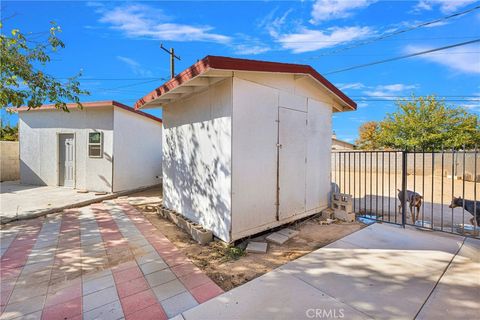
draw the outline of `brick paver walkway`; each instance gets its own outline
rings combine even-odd
[[[222,289],[196,267],[162,234],[139,212],[125,201],[117,200],[73,210],[67,210],[60,214],[25,221],[7,226],[1,230],[1,266],[0,319],[110,319],[167,319],[175,316],[222,293]]]

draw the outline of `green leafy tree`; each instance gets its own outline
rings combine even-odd
[[[382,146],[379,140],[379,133],[380,127],[378,122],[374,121],[370,121],[362,124],[359,129],[359,137],[356,141],[356,145],[359,149],[372,150],[378,149]]]
[[[18,141],[18,125],[14,126],[7,125],[3,126],[3,124],[0,128],[0,140],[3,141]]]
[[[10,114],[6,112],[3,112],[5,113],[1,115],[0,120],[0,140],[3,141],[18,141],[18,124],[12,126],[10,120]]]
[[[415,148],[418,150],[433,151],[443,148],[453,148],[458,149],[463,147],[472,148],[476,145],[480,145],[480,124],[478,116],[467,112],[465,108],[459,107],[448,106],[441,100],[437,100],[436,96],[418,97],[413,96],[411,100],[401,100],[397,102],[398,108],[396,112],[389,114],[380,124],[378,139],[381,146],[394,149],[411,150]]]
[[[89,93],[81,89],[78,79],[81,74],[71,77],[67,81],[62,82],[38,69],[38,67],[44,66],[51,61],[49,54],[65,47],[65,44],[57,37],[57,33],[61,32],[61,28],[53,23],[48,33],[48,39],[44,42],[38,42],[29,38],[17,29],[13,29],[9,33],[5,34],[3,28],[3,23],[0,22],[0,103],[1,108],[16,108],[22,106],[27,106],[30,108],[37,108],[46,102],[54,104],[58,108],[68,112],[66,102],[75,102],[81,108],[80,96]]]

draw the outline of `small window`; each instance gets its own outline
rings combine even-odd
[[[89,135],[88,149],[89,157],[94,158],[101,158],[102,156],[102,133],[100,132],[90,132]]]

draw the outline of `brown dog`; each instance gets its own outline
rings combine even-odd
[[[416,192],[408,190],[406,190],[406,202],[408,202],[412,219],[412,222],[414,225],[419,216],[420,208],[422,204],[422,202],[423,196],[422,196]],[[401,212],[403,201],[403,193],[401,190],[397,189],[398,193],[398,198],[400,201],[399,209]],[[417,212],[415,215],[415,210],[413,209],[415,207]]]

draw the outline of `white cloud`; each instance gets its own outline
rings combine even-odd
[[[372,34],[372,30],[368,27],[334,27],[328,29],[325,31],[316,30],[305,28],[301,28],[298,32],[289,34],[279,35],[275,37],[277,42],[281,44],[282,48],[290,50],[294,53],[300,53],[314,51],[325,48],[333,47],[353,41],[362,39]]]
[[[271,36],[275,38],[279,36],[279,30],[284,27],[284,26],[287,22],[287,18],[289,14],[294,10],[292,9],[287,10],[284,14],[278,17],[274,17],[276,13],[277,9],[274,9],[264,18],[258,23],[258,27],[261,28],[265,28]]]
[[[132,73],[139,76],[146,77],[151,77],[153,73],[149,70],[143,68],[140,63],[133,59],[127,57],[121,56],[119,56],[115,57],[120,61],[124,63],[131,69]]]
[[[247,35],[242,33],[235,34],[235,38],[238,43],[235,42],[231,44],[231,46],[236,54],[241,55],[255,55],[263,53],[270,51],[270,47],[258,38]]]
[[[464,73],[476,74],[480,74],[480,57],[477,52],[480,50],[480,45],[470,45],[468,46],[460,47],[449,49],[442,54],[431,53],[419,56],[416,58],[436,63],[447,67],[450,69]],[[431,47],[410,45],[406,47],[405,52],[408,54],[425,51],[433,48]]]
[[[378,0],[317,0],[313,5],[311,14],[312,16],[311,23],[317,23],[321,21],[325,21],[334,19],[345,18],[351,16],[355,10],[367,7],[373,3],[374,3]]]
[[[375,34],[372,28],[359,26],[334,26],[327,28],[314,28],[306,26],[302,20],[289,17],[294,10],[290,9],[277,16],[278,9],[274,9],[264,18],[258,24],[258,28],[264,28],[276,43],[280,45],[280,49],[289,50],[294,53],[299,53],[310,52],[326,48],[330,48],[345,44],[356,40],[360,40]],[[312,13],[315,16],[323,10],[327,10],[330,18],[348,15],[350,14],[350,9],[357,8],[376,2],[375,0],[332,1],[334,0],[324,1],[320,0],[314,3]],[[319,17],[324,15],[317,15]]]
[[[394,97],[404,94],[409,93],[413,90],[418,88],[418,85],[395,84],[389,84],[385,85],[379,85],[371,88],[365,91],[364,94],[371,97],[383,98]]]
[[[472,112],[480,112],[480,102],[476,102],[474,103],[460,104],[460,106],[461,106]]]
[[[352,117],[348,117],[347,119],[353,122],[359,123],[363,123],[369,120],[364,116],[350,116]]]
[[[346,90],[350,89],[353,90],[357,90],[365,88],[365,86],[364,84],[359,82],[354,82],[356,83],[341,83],[337,84],[337,87],[341,90]]]
[[[480,93],[474,94],[475,97],[471,98],[466,98],[467,102],[459,105],[465,108],[469,111],[474,112],[480,112]]]
[[[414,89],[418,86],[414,85],[396,84],[391,84],[389,85],[381,85],[376,87],[380,89],[380,90],[384,90],[392,92],[399,92],[407,90]]]
[[[234,49],[236,54],[241,55],[255,55],[259,54],[264,53],[270,50],[271,49],[267,46],[259,45],[241,44],[237,44],[239,45],[234,45]]]
[[[135,38],[142,37],[156,40],[179,41],[205,41],[223,43],[228,43],[231,39],[230,37],[212,32],[213,27],[207,26],[197,26],[168,22],[172,19],[165,15],[163,11],[143,4],[126,4],[128,5],[119,6],[112,9],[107,9],[100,11],[101,15],[100,22],[108,24],[114,29],[121,31],[128,37]]]
[[[461,8],[473,3],[477,0],[419,0],[415,7],[415,11],[431,10],[435,7],[439,7],[440,11],[446,14],[454,12]]]

